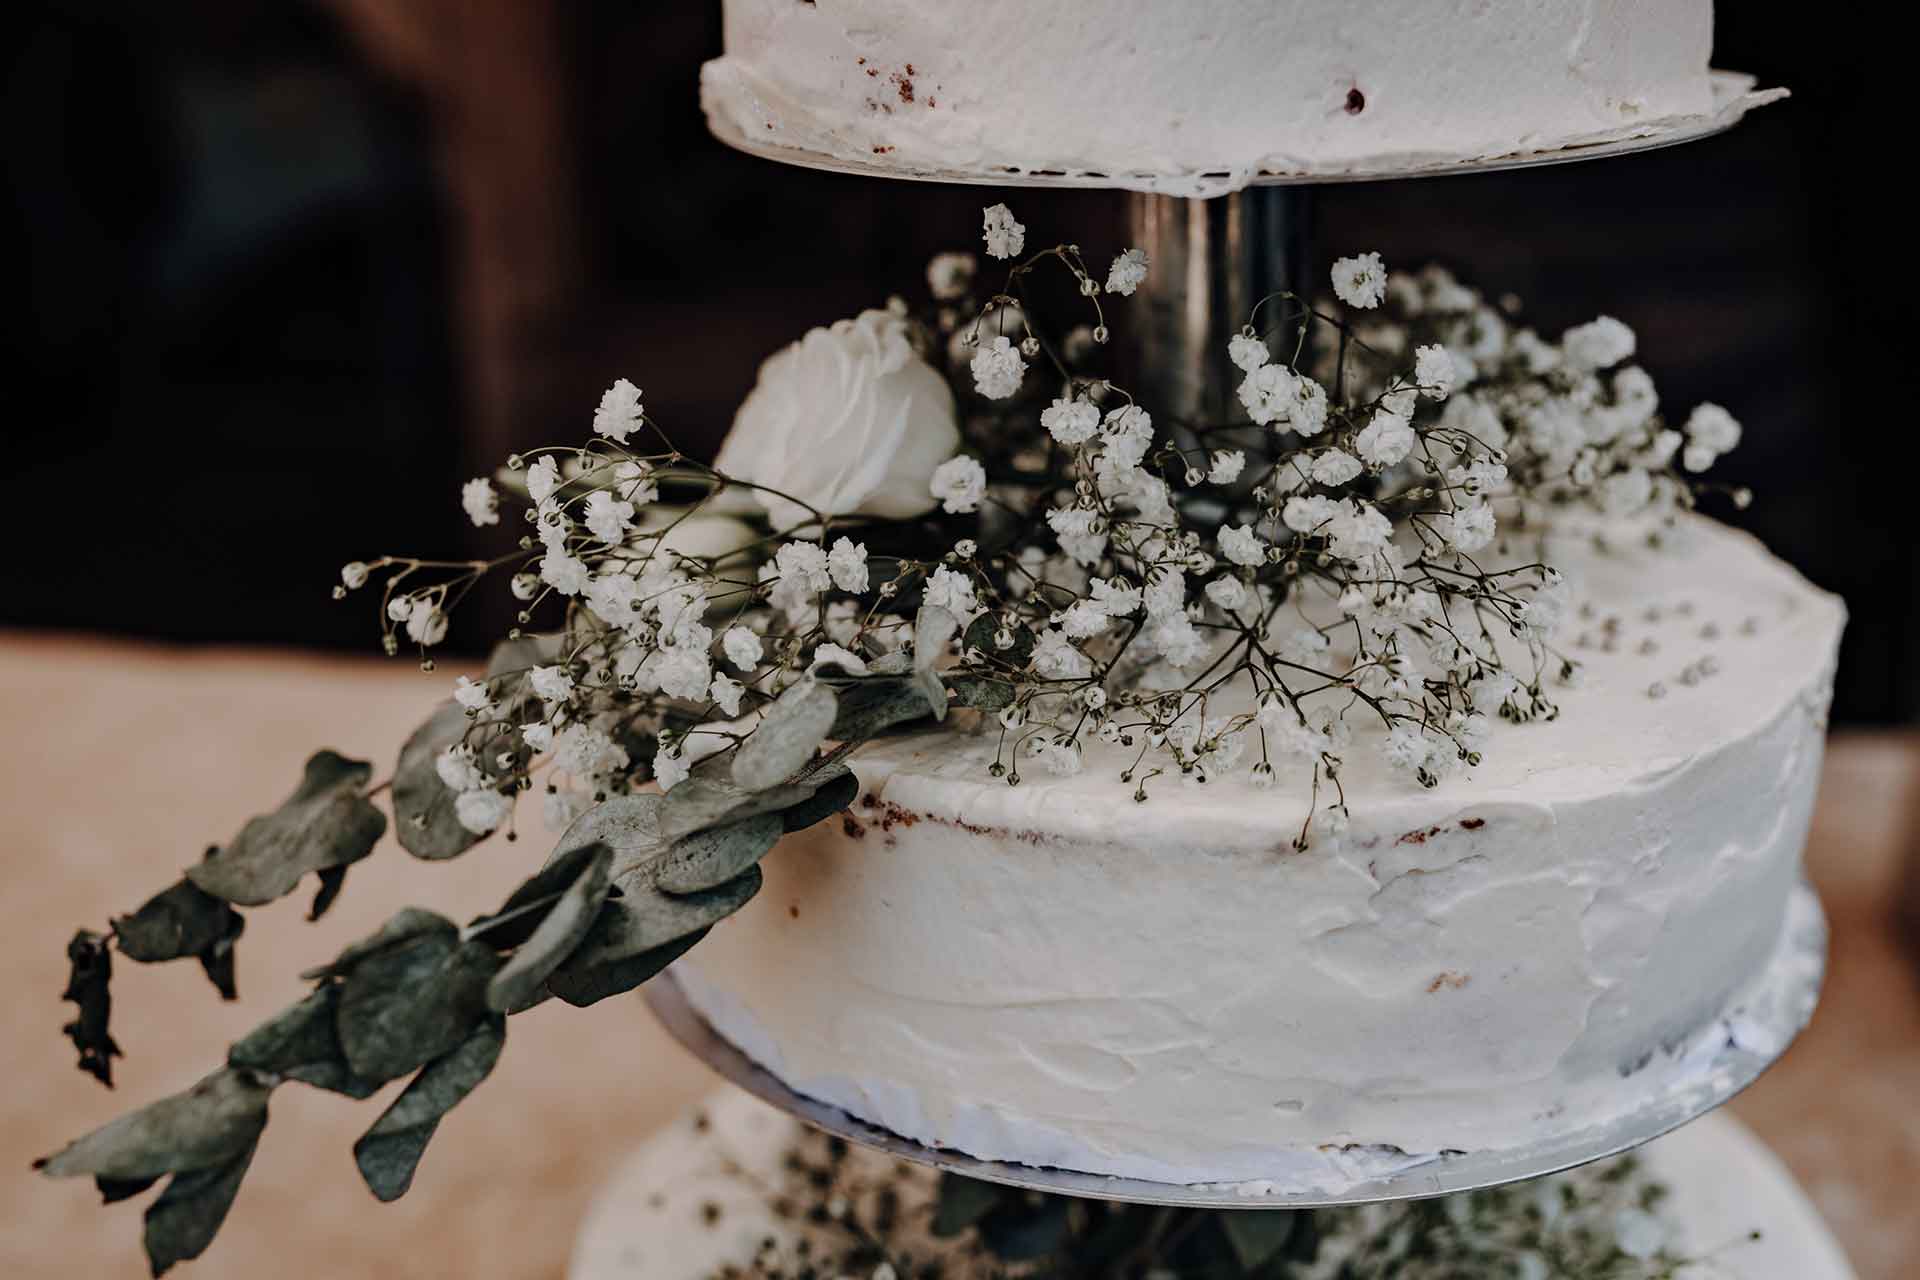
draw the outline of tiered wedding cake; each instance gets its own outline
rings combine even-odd
[[[1258,170],[1325,173],[1504,155],[1641,135],[1711,113],[1712,0],[1230,0],[1181,5],[1158,0],[902,2],[896,0],[725,0],[726,55],[705,67],[704,104],[719,129],[734,136],[839,156],[948,170],[1004,168],[1113,175],[1246,175]]]

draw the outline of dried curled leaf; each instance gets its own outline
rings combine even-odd
[[[750,737],[740,746],[732,761],[732,782],[748,792],[764,791],[786,781],[812,760],[836,719],[837,700],[831,689],[816,681],[804,681],[789,688],[766,709]]]
[[[202,953],[231,932],[229,918],[237,916],[228,901],[209,893],[185,877],[172,886],[151,898],[133,913],[116,917],[112,923],[118,949],[128,958],[143,963],[163,962]]]
[[[486,994],[488,1007],[503,1014],[529,1006],[540,998],[546,980],[586,937],[608,896],[611,885],[610,869],[614,851],[603,843],[583,847],[533,878],[529,883],[544,883],[557,868],[573,872],[570,881],[542,914],[537,926],[489,981]]]
[[[124,1055],[109,1033],[111,1006],[111,955],[105,936],[80,928],[68,943],[69,979],[61,999],[77,1004],[77,1016],[62,1028],[78,1052],[78,1068],[112,1088],[112,1058]]]
[[[479,1085],[494,1068],[504,1044],[505,1018],[496,1017],[486,1020],[454,1050],[426,1065],[354,1146],[355,1160],[371,1192],[383,1202],[397,1199],[409,1189],[419,1161],[441,1118]]]
[[[119,1183],[223,1166],[248,1151],[266,1124],[271,1085],[253,1071],[228,1067],[216,1071],[187,1090],[117,1118],[56,1153],[35,1162],[35,1168],[53,1177],[91,1176]]]
[[[175,1175],[145,1213],[143,1241],[153,1276],[157,1278],[179,1262],[197,1258],[213,1240],[228,1213],[256,1149],[251,1143],[241,1155],[222,1165]]]
[[[308,759],[301,784],[275,812],[251,819],[227,846],[188,870],[187,877],[203,891],[239,906],[263,905],[289,893],[306,873],[347,866],[367,856],[386,829],[386,817],[363,794],[372,772],[370,764],[351,760],[325,749]]]

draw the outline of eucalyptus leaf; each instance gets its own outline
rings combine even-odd
[[[344,979],[335,1023],[349,1069],[361,1079],[384,1082],[409,1073],[461,1043],[487,1013],[487,987],[502,961],[486,944],[435,931],[422,933],[358,959]]]
[[[231,1001],[238,998],[235,966],[235,943],[246,925],[244,919],[235,911],[230,918],[231,932],[218,939],[198,956],[204,972],[224,999]]]
[[[616,880],[628,874],[635,868],[652,862],[670,843],[661,833],[662,795],[650,794],[614,796],[596,805],[576,819],[562,835],[548,861],[547,868],[553,868],[569,855],[594,844],[605,844],[613,850],[612,873]]]
[[[950,693],[949,707],[996,712],[1012,704],[1016,690],[1012,683],[1003,679],[978,674],[949,672],[944,680]]]
[[[863,679],[849,683],[840,689],[837,715],[828,736],[839,742],[860,742],[877,736],[893,726],[927,717],[934,711],[924,686],[910,676]]]
[[[548,979],[548,990],[573,1007],[587,1007],[603,999],[631,991],[651,979],[704,938],[710,929],[704,928],[660,947],[620,960],[582,967],[566,966]]]
[[[349,760],[325,749],[308,759],[301,784],[277,811],[251,819],[226,847],[187,870],[187,878],[208,893],[240,906],[264,905],[289,893],[306,873],[352,864],[368,855],[386,829],[386,816],[362,794],[371,776],[371,764]]]
[[[318,873],[319,886],[308,914],[309,921],[317,921],[325,915],[344,887],[347,870],[345,866],[320,869]]]
[[[782,813],[756,815],[734,823],[697,832],[676,842],[665,854],[657,868],[655,883],[668,893],[685,894],[711,889],[732,880],[765,855],[786,829]]]
[[[111,1009],[111,956],[106,937],[88,929],[79,929],[68,944],[69,978],[61,999],[77,1004],[76,1017],[62,1027],[78,1053],[78,1067],[111,1089],[112,1085],[112,1058],[124,1055],[109,1033]]]
[[[1296,1224],[1296,1214],[1291,1211],[1249,1209],[1221,1214],[1220,1221],[1235,1256],[1243,1269],[1254,1270],[1279,1255],[1293,1235]]]
[[[783,809],[779,815],[785,832],[790,833],[803,830],[826,818],[842,811],[852,804],[859,792],[859,780],[849,771],[837,773],[821,785],[812,797]]]
[[[455,794],[439,777],[437,759],[450,747],[464,740],[472,720],[459,704],[450,699],[440,704],[429,718],[404,742],[395,770],[391,789],[397,839],[406,852],[424,860],[447,860],[463,854],[482,838],[459,822],[455,812]]]
[[[867,664],[868,673],[873,676],[900,676],[910,674],[914,667],[913,655],[902,650],[881,655]]]
[[[135,961],[145,963],[163,962],[202,953],[230,932],[229,918],[238,916],[227,901],[208,892],[189,879],[184,878],[151,898],[132,914],[116,917],[112,923],[114,938],[120,952]]]
[[[175,1175],[145,1213],[144,1244],[153,1276],[158,1277],[179,1262],[197,1258],[213,1240],[228,1213],[253,1156],[255,1146],[251,1143],[242,1154],[225,1164]]]
[[[946,1172],[940,1179],[936,1209],[931,1229],[934,1235],[943,1238],[959,1235],[975,1225],[1003,1199],[1020,1194],[999,1185]]]
[[[454,1050],[426,1065],[354,1146],[355,1160],[370,1190],[381,1202],[397,1199],[409,1189],[420,1159],[441,1118],[485,1079],[497,1062],[505,1040],[505,1018],[497,1017],[486,1020]]]
[[[916,615],[913,632],[914,641],[913,662],[915,671],[932,671],[938,660],[945,656],[949,644],[960,629],[959,619],[942,605],[922,605]]]
[[[587,935],[609,893],[612,848],[604,844],[594,844],[579,851],[577,875],[539,920],[539,924],[491,979],[486,994],[488,1006],[498,1013],[525,1007],[538,997],[546,980]],[[548,874],[544,872],[534,877],[537,882]]]
[[[629,880],[633,887],[622,897],[608,900],[585,939],[548,982],[549,989],[566,998],[562,988],[581,973],[635,958],[707,928],[736,911],[758,892],[763,879],[757,864],[733,880],[716,888],[688,895],[668,895],[639,880]]]
[[[812,759],[835,721],[837,704],[833,691],[818,681],[804,681],[789,688],[765,710],[753,732],[734,754],[731,777],[735,785],[752,793],[767,790],[787,780]]]
[[[137,1196],[158,1182],[158,1176],[146,1178],[128,1179],[95,1178],[96,1186],[102,1197],[102,1205],[109,1205]]]
[[[938,673],[929,668],[920,668],[915,671],[912,678],[929,706],[936,721],[944,721],[948,708],[949,699],[946,687]]]
[[[229,1048],[228,1064],[294,1080],[356,1099],[366,1098],[379,1089],[380,1082],[361,1079],[349,1067],[335,1027],[341,986],[330,982],[313,991],[309,996],[253,1029]]]
[[[460,931],[453,922],[435,912],[420,908],[404,908],[386,921],[374,933],[342,950],[333,962],[301,973],[302,978],[314,980],[345,976],[364,960],[398,944],[425,935],[442,935],[449,938],[457,938]]]
[[[1025,670],[1037,641],[1033,631],[1024,623],[1016,623],[1009,629],[1013,640],[1012,646],[1004,650],[997,647],[995,638],[1003,623],[992,611],[980,613],[967,627],[962,640],[963,651],[977,650],[992,662],[1014,670]]]
[[[122,1116],[33,1165],[52,1177],[90,1176],[116,1181],[130,1181],[221,1166],[248,1152],[266,1123],[271,1085],[251,1070],[222,1067],[189,1089]]]
[[[749,790],[730,782],[697,772],[683,780],[662,797],[659,815],[659,833],[666,842],[676,841],[699,830],[732,823],[761,814],[779,812],[811,797],[818,788],[812,781],[772,786],[762,790]]]

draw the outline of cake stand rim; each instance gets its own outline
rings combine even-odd
[[[1776,1042],[1770,1052],[1729,1044],[1720,1050],[1705,1081],[1663,1089],[1636,1108],[1607,1121],[1522,1147],[1443,1155],[1393,1173],[1359,1181],[1338,1191],[1247,1192],[1250,1181],[1182,1184],[983,1159],[913,1141],[793,1089],[721,1035],[691,1006],[671,967],[640,989],[649,1010],[672,1038],[721,1077],[777,1109],[834,1136],[945,1172],[1043,1193],[1132,1203],[1215,1209],[1311,1209],[1424,1199],[1545,1177],[1630,1151],[1708,1114],[1742,1092],[1783,1056],[1811,1020],[1825,977],[1829,930],[1817,893],[1805,881],[1795,884],[1782,920],[1782,933],[1766,967],[1746,992],[1778,1015],[1760,1028]]]
[[[1787,96],[1785,90],[1756,90],[1757,77],[1745,72],[1709,69],[1714,106],[1704,115],[1682,117],[1642,135],[1490,157],[1460,156],[1347,169],[1261,172],[1238,184],[1226,172],[1116,174],[1031,170],[1012,166],[969,169],[942,169],[877,158],[871,161],[761,140],[707,115],[708,131],[717,141],[744,154],[802,168],[847,175],[917,182],[1015,187],[1128,191],[1206,197],[1227,194],[1244,186],[1300,186],[1353,183],[1498,172],[1634,155],[1717,136],[1738,124],[1750,110]]]

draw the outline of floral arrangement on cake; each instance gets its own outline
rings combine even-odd
[[[519,625],[404,745],[389,777],[331,751],[315,753],[293,793],[140,907],[69,943],[79,1065],[109,1084],[118,1049],[108,1029],[111,963],[195,957],[229,997],[243,914],[315,878],[317,918],[388,827],[374,797],[387,791],[399,844],[420,859],[453,859],[496,830],[517,837],[521,794],[540,789],[545,825],[562,833],[545,864],[488,916],[465,925],[413,908],[310,974],[311,994],[231,1047],[224,1065],[192,1090],[121,1118],[39,1163],[47,1174],[93,1176],[109,1203],[171,1178],[147,1212],[146,1246],[156,1274],[204,1250],[227,1213],[279,1085],[292,1080],[365,1099],[391,1080],[410,1079],[354,1150],[369,1187],[383,1200],[404,1194],[438,1118],[482,1081],[499,1053],[508,1015],[553,997],[582,1006],[641,985],[757,892],[760,860],[783,835],[835,815],[856,797],[848,756],[871,738],[959,721],[999,736],[992,774],[1008,783],[1111,767],[1144,803],[1158,785],[1296,786],[1314,799],[1296,845],[1339,839],[1347,818],[1341,766],[1354,750],[1381,752],[1417,787],[1479,763],[1490,721],[1556,715],[1551,689],[1576,669],[1554,639],[1569,600],[1552,567],[1528,552],[1550,511],[1591,509],[1650,531],[1706,490],[1694,476],[1739,441],[1739,424],[1712,404],[1669,426],[1626,326],[1604,317],[1548,342],[1442,270],[1393,276],[1375,253],[1338,260],[1326,302],[1281,292],[1260,301],[1229,346],[1245,416],[1224,423],[1165,422],[1104,373],[1110,297],[1132,295],[1152,266],[1138,249],[1118,253],[1102,278],[1072,243],[1027,252],[1025,227],[998,204],[984,211],[985,253],[1007,269],[989,292],[973,254],[940,254],[920,310],[899,301],[812,332],[766,361],[713,465],[682,453],[625,379],[602,396],[587,442],[530,450],[459,495],[474,525],[528,526],[508,552],[478,563],[391,556],[346,565],[335,595],[376,601],[386,651],[414,650],[427,671],[468,593],[496,579],[520,602]],[[1060,331],[1039,323],[1039,291],[1051,275],[1085,315]]]

